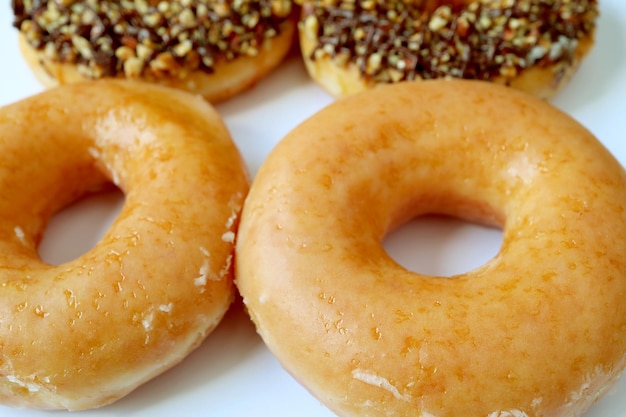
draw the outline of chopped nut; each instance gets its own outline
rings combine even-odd
[[[480,17],[478,23],[479,23],[479,27],[484,30],[490,28],[492,24],[492,21],[490,17],[486,15],[484,15]]]
[[[159,13],[148,13],[150,14],[146,14],[143,18],[143,20],[148,26],[152,27],[155,27],[159,25],[162,21],[162,15]]]
[[[197,22],[194,14],[192,10],[191,10],[187,8],[180,13],[179,17],[179,21],[184,27],[189,28],[193,27]]]
[[[302,22],[307,32],[312,33],[316,33],[318,32],[319,24],[317,19],[316,16],[311,14],[311,15],[306,16]]]
[[[133,57],[124,62],[124,66],[123,66],[126,77],[131,78],[136,78],[140,76],[143,70],[144,64],[145,66],[145,62],[139,58]]]
[[[87,59],[93,58],[93,53],[90,42],[86,39],[77,35],[71,36],[71,41],[74,46],[81,56]]]
[[[55,46],[53,42],[47,42],[44,49],[44,55],[45,55],[47,59],[56,59],[57,55],[56,47]]]
[[[513,78],[517,76],[517,71],[515,67],[511,66],[504,66],[500,68],[500,75],[506,78]]]
[[[430,30],[436,32],[438,31],[447,25],[447,21],[443,18],[439,16],[435,15],[431,19],[428,26]]]
[[[376,73],[380,68],[382,60],[382,55],[377,53],[373,53],[375,54],[372,54],[368,57],[367,62],[366,71],[371,74]]]
[[[144,61],[149,61],[154,51],[153,48],[143,44],[139,44],[136,49],[136,53],[138,58]]]
[[[182,57],[186,55],[192,50],[193,46],[192,42],[189,40],[187,40],[180,43],[173,48],[173,54],[179,57]]]
[[[131,48],[124,46],[120,46],[122,47],[117,48],[115,52],[115,56],[120,60],[123,62],[131,58],[135,57],[135,51]]]
[[[270,8],[273,14],[277,16],[287,16],[291,13],[292,3],[290,0],[270,0]]]

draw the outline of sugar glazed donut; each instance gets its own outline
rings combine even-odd
[[[223,101],[249,88],[276,67],[288,52],[292,43],[295,29],[291,0],[195,1],[182,0],[160,1],[121,1],[61,0],[32,1],[14,0],[12,4],[15,16],[14,25],[21,31],[20,44],[23,55],[39,80],[47,86],[111,77],[118,77],[156,82],[200,94],[212,102]]]
[[[318,83],[335,96],[347,95],[376,85],[401,81],[440,78],[458,78],[488,80],[512,86],[543,98],[550,98],[569,80],[594,43],[595,24],[598,13],[596,0],[567,1],[563,0],[480,0],[471,1],[407,0],[298,0],[303,4],[301,21],[299,27],[301,48],[309,73]]]
[[[106,81],[60,87],[0,109],[0,246],[0,403],[19,407],[85,409],[108,404],[182,360],[217,325],[233,300],[232,263],[235,230],[248,183],[242,160],[219,116],[203,99],[166,87],[120,81]],[[37,247],[49,217],[61,207],[111,181],[125,193],[125,203],[117,219],[96,247],[74,260],[57,266],[46,265],[38,256]]]
[[[271,153],[258,172],[244,206],[236,250],[236,283],[261,336],[285,368],[339,416],[434,416],[443,417],[476,416],[491,417],[578,416],[604,394],[626,364],[626,174],[618,162],[586,129],[542,100],[488,82],[432,80],[386,86],[337,101],[292,131]],[[380,244],[387,232],[408,219],[427,213],[438,213],[503,227],[503,240],[499,254],[479,268],[448,278],[427,276],[405,270],[391,259]]]

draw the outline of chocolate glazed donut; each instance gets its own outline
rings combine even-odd
[[[248,0],[229,2],[175,0],[169,1],[129,1],[54,0],[34,1],[13,0],[12,5],[15,16],[14,25],[19,28],[22,53],[40,81],[47,86],[111,77],[137,79],[163,84],[200,94],[212,102],[225,100],[252,86],[281,62],[292,44],[295,22],[291,0]]]
[[[486,80],[511,86],[543,98],[550,98],[569,80],[594,43],[595,24],[598,14],[597,0],[566,1],[560,0],[506,0],[448,1],[418,0],[414,1],[394,0],[298,0],[303,6],[299,28],[302,51],[308,70],[312,77],[333,95],[342,96],[381,84],[435,78],[456,78]]]

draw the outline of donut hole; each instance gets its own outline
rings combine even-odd
[[[383,243],[383,248],[398,264],[411,271],[421,274],[440,277],[449,277],[460,274],[466,273],[485,264],[497,254],[500,249],[503,237],[501,229],[477,224],[453,217],[438,215],[425,215],[414,218],[398,227],[385,236]]]
[[[124,202],[124,194],[116,187],[112,186],[98,192],[87,194],[59,211],[50,219],[38,248],[39,255],[44,262],[53,265],[59,265],[74,260],[92,249],[102,238],[120,212]]]

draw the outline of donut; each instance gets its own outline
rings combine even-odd
[[[626,171],[588,130],[544,100],[494,83],[472,80],[430,80],[386,85],[336,101],[291,131],[271,152],[256,175],[244,205],[236,245],[235,282],[259,334],[283,367],[338,416],[434,416],[443,417],[476,416],[492,417],[579,416],[608,390],[626,366]],[[387,254],[381,243],[385,235],[412,217],[436,213],[502,228],[501,250],[482,266],[450,277],[429,276],[405,269]]]
[[[249,183],[242,159],[223,122],[204,99],[182,91],[151,84],[121,80],[104,80],[58,87],[0,109],[0,248],[0,403],[17,407],[80,410],[109,404],[181,361],[193,349],[216,327],[234,299],[233,271],[234,239],[239,214]],[[85,194],[116,185],[126,196],[120,213],[101,241],[78,258],[59,265],[47,265],[38,255],[37,247],[49,219],[56,211]]]
[[[307,69],[312,78],[331,94],[339,97],[387,83],[445,78],[478,79],[508,85],[545,99],[552,98],[569,80],[593,46],[598,9],[597,0],[456,0],[452,1],[428,0],[298,0],[303,6],[299,29],[300,45]]]
[[[48,87],[87,80],[107,78],[123,78],[157,83],[199,94],[214,103],[226,100],[248,89],[269,73],[283,60],[293,43],[296,24],[290,0],[197,1],[179,0],[157,1],[129,1],[51,0],[34,2],[18,0],[13,1],[14,26],[20,30],[19,43],[22,54],[38,80]]]

